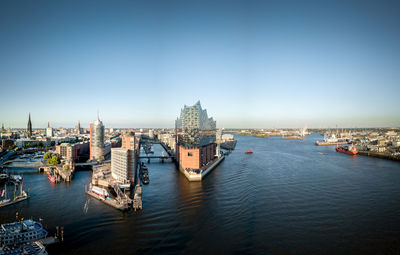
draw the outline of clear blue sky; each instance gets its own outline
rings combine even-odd
[[[48,121],[54,126],[73,127],[79,119],[85,128],[96,118],[97,109],[106,127],[173,127],[174,121],[184,104],[190,105],[199,100],[217,122],[217,127],[304,127],[323,127],[400,126],[400,1],[296,1],[99,1],[16,0],[4,1],[0,3],[0,123],[13,127],[26,127],[28,112],[31,112],[33,127],[45,127]]]

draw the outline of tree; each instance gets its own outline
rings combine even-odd
[[[64,171],[68,171],[69,170],[69,166],[68,165],[64,165],[63,167]]]
[[[53,165],[58,165],[60,162],[60,160],[56,154],[54,154],[50,157],[52,158],[47,159],[48,164]]]
[[[51,154],[52,153],[48,152],[44,154],[43,159],[47,160],[47,159],[51,158]]]

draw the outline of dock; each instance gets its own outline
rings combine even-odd
[[[57,166],[50,165],[45,162],[46,163],[42,163],[38,168],[38,172],[41,173],[41,172],[48,173],[52,171],[54,171],[54,173],[66,182],[70,182],[72,179],[74,172],[75,169],[73,169],[65,171],[62,166],[57,165]]]
[[[180,171],[184,174],[189,181],[200,181],[213,170],[225,159],[225,156],[223,154],[222,156],[213,162],[210,166],[206,166],[205,168],[193,170],[185,169],[181,169],[183,168],[179,166]]]
[[[395,161],[400,161],[400,157],[393,156],[385,153],[379,152],[369,151],[359,150],[358,153],[360,155],[374,157],[383,159],[387,159]]]
[[[126,204],[121,204],[115,199],[105,199],[102,197],[88,190],[89,191],[86,191],[87,194],[99,200],[104,203],[113,207],[119,210],[124,211],[129,209],[129,206]]]

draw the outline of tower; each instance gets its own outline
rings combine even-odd
[[[30,112],[29,115],[27,127],[27,131],[26,133],[28,138],[31,138],[32,134],[32,126]]]
[[[78,124],[76,128],[76,132],[77,134],[81,134],[81,130],[80,121],[78,121]]]
[[[48,123],[48,127],[46,128],[46,132],[45,133],[46,137],[53,137],[54,133],[53,134],[53,130],[50,126],[49,121]]]
[[[99,120],[99,116],[98,119],[94,121],[95,122],[90,124],[90,160],[104,160],[104,127],[103,123]]]

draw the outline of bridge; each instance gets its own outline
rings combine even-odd
[[[170,159],[174,160],[175,158],[175,156],[166,156],[160,155],[162,156],[157,156],[151,155],[153,156],[138,156],[138,159],[147,159],[147,162],[150,163],[150,160],[153,159],[161,159],[161,161],[163,164],[165,160]]]
[[[112,161],[110,160],[105,160],[101,162],[92,161],[94,162],[89,162],[75,163],[75,166],[90,166],[99,165],[107,163],[109,163]]]

